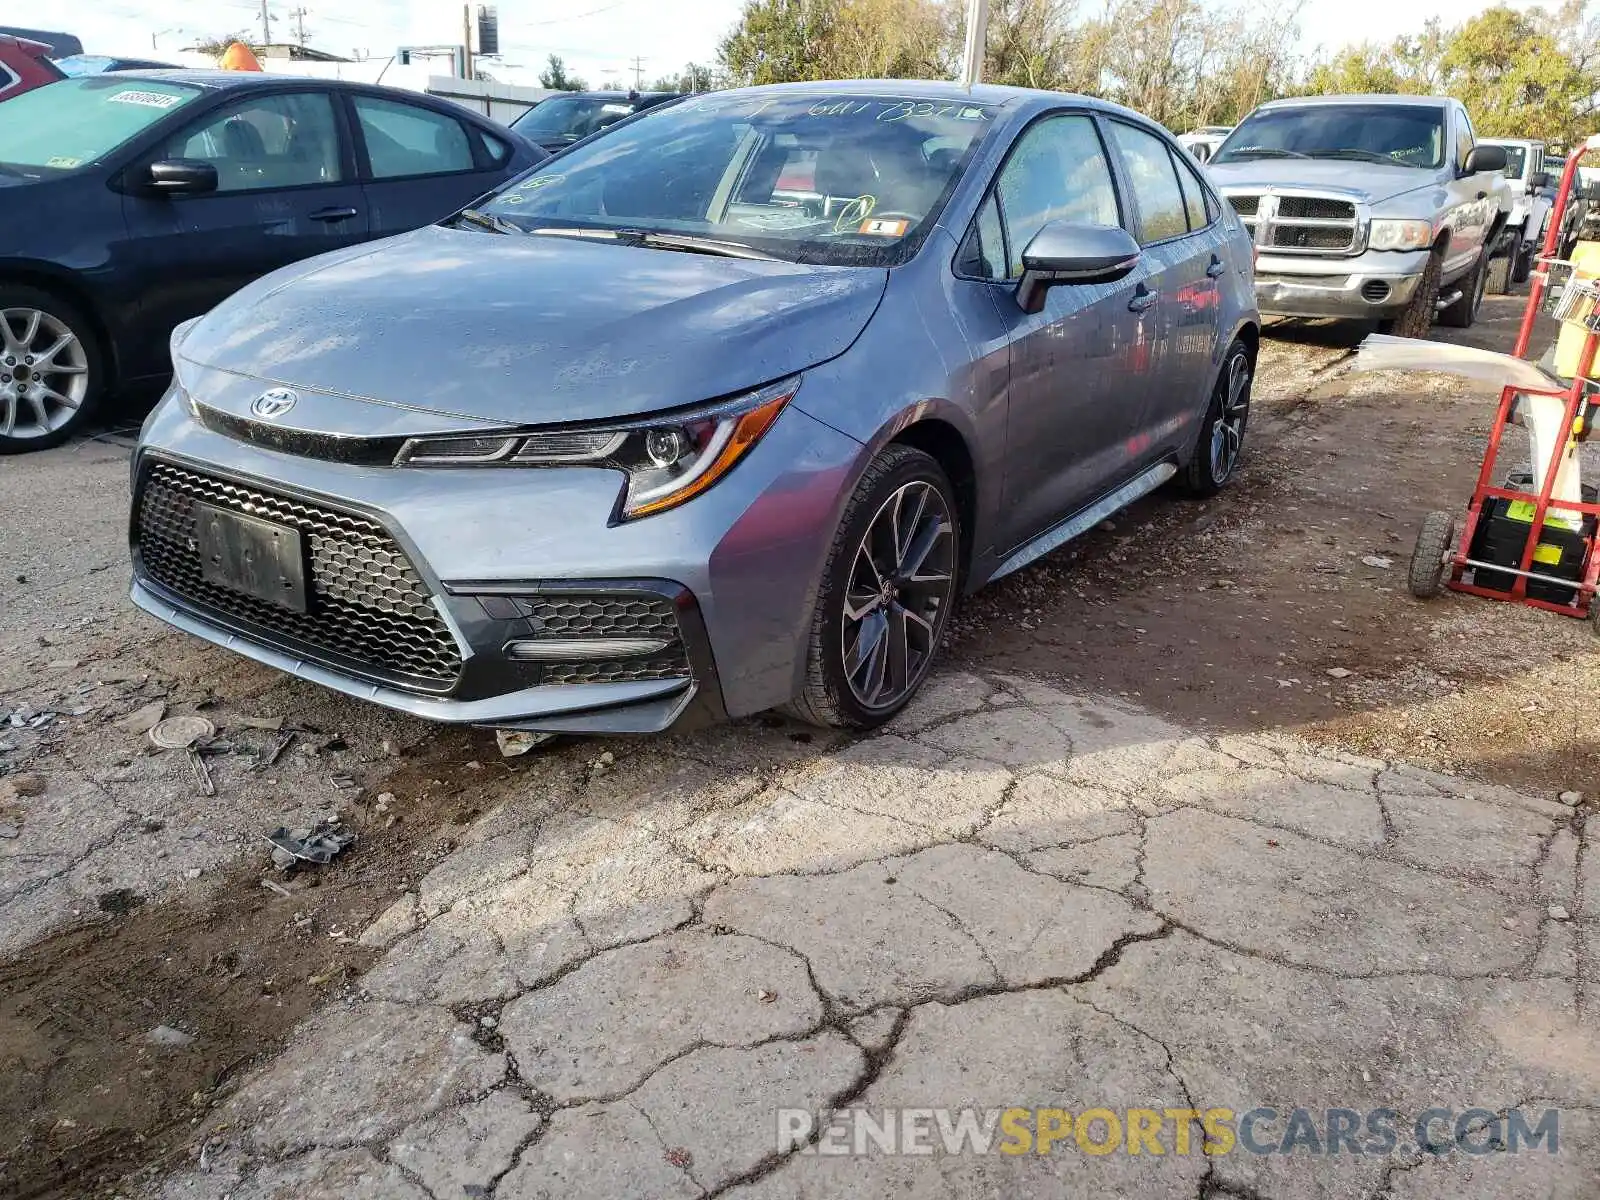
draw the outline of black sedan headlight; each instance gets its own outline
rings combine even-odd
[[[622,470],[628,478],[622,517],[627,520],[669,510],[704,492],[728,473],[756,444],[799,388],[800,376],[794,376],[740,396],[714,404],[632,421],[541,431],[408,439],[395,457],[395,465],[417,467],[480,466],[532,467],[595,466]]]

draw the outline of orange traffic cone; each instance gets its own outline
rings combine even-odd
[[[253,71],[261,72],[262,68],[256,57],[249,47],[241,42],[235,42],[226,49],[219,62],[219,68],[226,70]]]

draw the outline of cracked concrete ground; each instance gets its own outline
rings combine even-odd
[[[285,1052],[212,1113],[197,1142],[205,1158],[151,1186],[151,1197],[608,1198],[929,1196],[1580,1197],[1600,1194],[1600,1045],[1594,1038],[1600,892],[1579,809],[1406,766],[1319,750],[1284,735],[1200,737],[1145,712],[1014,677],[948,672],[881,734],[818,755],[785,755],[775,733],[748,726],[677,740],[670,755],[640,750],[557,797],[508,797],[468,843],[409,888],[362,936],[384,953],[349,998],[308,1022]],[[1164,1131],[1166,1153],[1088,1155],[1070,1139],[1047,1154],[829,1155],[779,1141],[778,1112],[1020,1107],[1066,1109],[1394,1110],[1400,1135],[1393,1155],[1227,1154],[1177,1153],[1176,1120]],[[1433,1108],[1561,1112],[1559,1153],[1424,1156],[1410,1144],[1414,1122]]]

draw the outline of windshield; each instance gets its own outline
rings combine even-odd
[[[56,66],[68,77],[78,77],[109,72],[118,60],[96,55],[75,55],[54,60]]]
[[[1309,104],[1259,110],[1244,121],[1232,134],[1212,162],[1219,163],[1248,161],[1256,158],[1298,157],[1380,162],[1436,170],[1445,162],[1444,109],[1436,106]]]
[[[1528,150],[1525,146],[1503,145],[1507,159],[1507,164],[1503,173],[1506,178],[1515,180],[1522,178],[1527,161]]]
[[[627,100],[592,97],[555,97],[543,101],[515,121],[511,127],[530,139],[542,142],[575,141],[618,121],[635,111],[635,106]]]
[[[919,101],[876,95],[724,93],[656,110],[586,146],[577,147],[518,179],[484,206],[487,212],[529,232],[615,231],[692,235],[740,244],[780,258],[828,264],[897,265],[915,253],[998,109],[987,104]]]
[[[60,173],[74,170],[99,159],[202,94],[200,88],[171,82],[121,78],[113,75],[98,75],[58,81],[22,94],[5,102],[4,120],[0,122],[0,163],[12,168],[34,168],[29,174]]]

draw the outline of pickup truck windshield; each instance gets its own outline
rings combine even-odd
[[[510,184],[480,208],[501,230],[661,245],[652,235],[705,242],[795,261],[832,265],[892,266],[914,254],[999,111],[995,106],[960,99],[935,101],[878,94],[733,93],[706,96],[645,112],[635,121],[561,154]]]
[[[1261,110],[1249,117],[1238,127],[1213,159],[1214,163],[1237,162],[1268,158],[1305,158],[1381,162],[1436,171],[1445,161],[1444,108],[1433,106],[1354,104],[1307,104]]]

